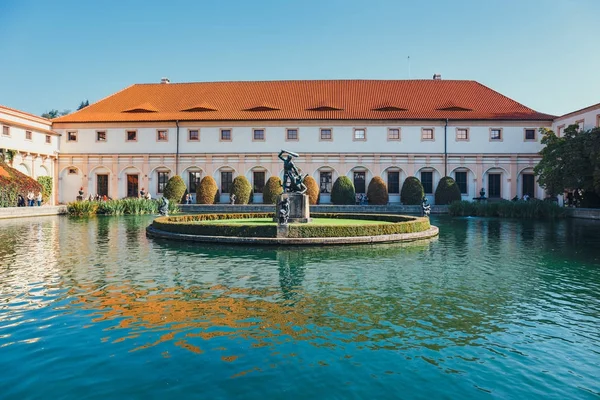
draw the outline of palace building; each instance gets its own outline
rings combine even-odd
[[[301,153],[296,166],[320,183],[321,203],[328,203],[332,184],[340,175],[348,176],[354,183],[357,193],[365,193],[371,179],[378,175],[387,183],[391,203],[400,203],[400,192],[405,179],[412,175],[420,179],[431,202],[439,179],[447,174],[456,180],[465,199],[473,199],[483,187],[488,197],[509,199],[526,194],[539,199],[545,196],[532,174],[541,150],[539,127],[552,128],[556,117],[535,111],[475,81],[443,80],[437,75],[431,80],[335,80],[171,83],[166,79],[156,84],[135,84],[70,115],[47,121],[40,133],[48,133],[60,151],[53,173],[58,183],[58,202],[74,201],[81,186],[87,194],[98,194],[116,198],[136,196],[143,187],[155,197],[160,196],[170,176],[181,175],[193,195],[201,178],[210,174],[218,182],[222,202],[228,201],[232,179],[239,175],[245,175],[254,187],[254,202],[261,202],[263,187],[269,176],[282,176],[282,165],[276,154],[282,149]],[[54,160],[53,154],[23,150],[23,163],[27,167],[31,157],[37,157],[35,167],[39,172],[39,160]]]

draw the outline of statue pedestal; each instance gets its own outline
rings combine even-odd
[[[278,198],[275,215],[275,220],[278,221],[279,211],[281,207],[281,203],[285,198],[289,198],[289,214],[288,223],[307,223],[311,221],[310,216],[309,203],[309,199],[308,195],[299,193],[283,193]]]

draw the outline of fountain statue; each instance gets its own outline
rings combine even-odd
[[[162,198],[159,204],[158,210],[160,215],[162,216],[166,216],[168,215],[169,205],[169,201],[166,197],[162,197]]]
[[[287,225],[288,222],[297,223],[305,223],[310,222],[309,201],[309,197],[304,193],[308,190],[304,182],[304,178],[294,163],[294,158],[298,158],[299,154],[286,150],[281,150],[278,157],[284,164],[284,173],[282,185],[282,192],[279,196],[277,203],[276,214],[276,219],[279,225]]]

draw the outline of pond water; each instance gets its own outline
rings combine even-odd
[[[553,223],[506,220],[432,218],[441,231],[438,239],[410,244],[292,249],[229,247],[168,242],[146,238],[144,230],[151,217],[102,217],[80,220],[61,217],[0,221],[0,399],[46,398],[247,398],[375,399],[380,398],[599,398],[600,386],[600,223],[570,220]]]

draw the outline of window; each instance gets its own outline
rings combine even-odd
[[[254,171],[253,174],[253,189],[254,193],[263,193],[263,191],[265,184],[265,172],[263,171]]]
[[[157,130],[157,141],[168,141],[168,131],[166,130]]]
[[[388,171],[387,175],[388,183],[388,193],[391,194],[399,194],[400,192],[400,172],[398,171]]]
[[[332,129],[321,129],[320,132],[320,140],[325,141],[332,140]]]
[[[190,171],[188,177],[189,175],[189,193],[196,193],[199,184],[201,179],[201,172],[197,171]]]
[[[126,131],[127,142],[128,141],[137,141],[137,131],[133,130],[129,131]]]
[[[10,127],[5,125],[2,128],[2,134],[5,136],[10,136]]]
[[[467,180],[467,172],[465,171],[459,171],[455,172],[455,181],[460,190],[461,195],[462,194],[466,194],[468,193]]]
[[[332,172],[330,171],[321,171],[320,174],[320,193],[327,194],[331,193],[332,185]]]
[[[106,135],[106,131],[97,131],[96,134],[96,141],[99,142],[106,142],[107,138]]]
[[[256,141],[264,141],[265,139],[265,130],[263,129],[253,129],[253,140]]]
[[[69,168],[68,170],[68,174],[71,175],[77,175],[78,172],[76,168]]]
[[[456,131],[456,140],[459,141],[467,141],[469,140],[468,133],[469,135],[469,130],[465,128],[457,128]]]
[[[287,129],[286,132],[286,140],[290,141],[294,141],[298,140],[298,129]]]
[[[67,141],[70,142],[76,142],[77,140],[77,132],[75,131],[71,131],[67,132]]]
[[[232,178],[233,172],[229,171],[224,171],[222,172],[221,173],[221,194],[230,193],[233,177]]]
[[[199,130],[195,129],[197,130],[188,130],[188,141],[199,141]]]
[[[565,127],[564,123],[563,125],[557,127],[557,136],[560,137],[561,137]]]
[[[490,140],[494,140],[501,141],[502,139],[502,129],[492,128],[490,130]]]
[[[528,141],[535,141],[536,139],[536,133],[535,129],[530,129],[526,128],[524,131],[525,133],[525,140]]]
[[[46,135],[45,138],[45,142],[46,144],[50,144],[52,143],[52,139],[51,135]]]
[[[127,174],[126,179],[127,177],[127,197],[138,197],[139,191],[139,178],[138,174]]]
[[[400,128],[389,128],[388,131],[388,140],[395,140],[399,141],[400,139]]]
[[[32,140],[32,132],[30,131],[26,131],[25,134],[25,139],[28,140]]]
[[[354,140],[357,141],[365,141],[366,139],[366,129],[362,129],[354,129]]]
[[[528,195],[530,198],[534,198],[535,190],[535,183],[534,174],[523,174],[522,177],[522,196]]]
[[[427,140],[434,140],[434,129],[432,128],[422,128],[421,137],[421,139],[422,141]]]
[[[432,194],[433,192],[433,172],[429,171],[424,171],[422,172],[421,173],[421,182],[423,186],[425,194]]]
[[[584,129],[584,120],[579,120],[574,123],[578,126],[578,130],[580,131],[583,131]]]
[[[156,174],[158,174],[158,178],[157,193],[163,193],[168,181],[169,177],[169,172],[160,171]]]
[[[354,173],[354,177],[353,182],[354,180],[355,193],[362,194],[366,193],[365,176],[365,172],[363,171],[355,171]]]
[[[221,129],[220,134],[220,140],[223,141],[231,141],[232,139],[232,134],[231,136],[232,131],[229,129]]]
[[[98,174],[97,177],[96,193],[100,196],[108,196],[108,175],[106,174]]]
[[[492,174],[488,174],[488,194],[489,198],[500,198],[501,196],[501,174],[497,173],[490,173]]]

